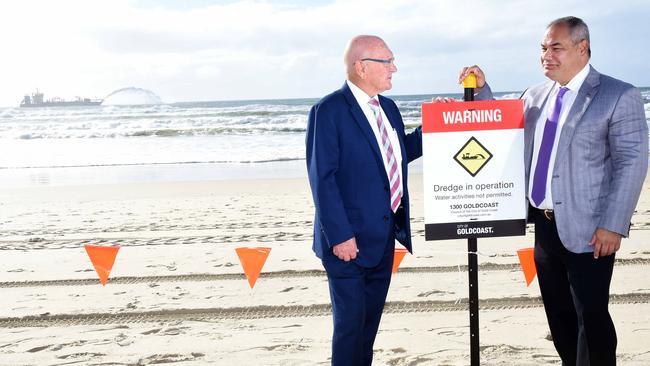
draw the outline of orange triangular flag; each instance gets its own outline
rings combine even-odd
[[[395,248],[394,258],[393,263],[392,269],[392,273],[397,273],[399,266],[401,263],[404,257],[408,252],[407,249],[403,248]]]
[[[86,251],[96,271],[103,286],[105,286],[107,282],[118,252],[121,246],[107,246],[85,245]]]
[[[527,286],[531,284],[536,275],[536,268],[534,258],[534,248],[524,248],[517,250],[517,253],[519,258],[520,264],[524,273]]]
[[[272,248],[261,247],[251,248],[241,247],[243,248],[236,248],[236,251],[247,279],[251,288],[253,288],[256,282],[264,264]]]

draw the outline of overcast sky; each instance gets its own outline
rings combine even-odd
[[[73,97],[77,95],[101,98],[120,88],[131,86],[152,90],[166,102],[218,100],[319,97],[341,86],[344,78],[341,54],[347,41],[356,34],[376,34],[385,39],[395,54],[398,71],[393,80],[392,95],[460,92],[455,80],[459,69],[465,64],[478,64],[483,67],[494,90],[502,91],[519,90],[544,79],[539,67],[540,41],[547,23],[560,16],[573,15],[583,18],[590,27],[592,42],[592,64],[600,71],[640,86],[650,86],[649,30],[650,4],[647,0],[618,1],[524,0],[472,1],[449,0],[299,1],[120,0],[102,1],[1,1],[0,9],[0,106],[17,106],[24,95],[38,88],[49,96]]]

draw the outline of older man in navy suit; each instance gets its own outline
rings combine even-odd
[[[306,141],[306,161],[315,208],[313,249],[322,262],[327,273],[334,320],[332,347],[332,365],[372,365],[373,346],[390,282],[395,240],[400,241],[410,252],[409,198],[407,186],[407,163],[422,155],[420,127],[406,136],[401,115],[395,102],[378,94],[392,88],[392,76],[397,70],[392,52],[380,37],[363,35],[352,38],[345,52],[344,59],[347,70],[347,79],[342,88],[321,99],[310,111]]]
[[[529,205],[529,220],[535,223],[535,256],[540,288],[553,341],[564,365],[615,365],[617,340],[614,325],[608,311],[609,290],[613,269],[615,253],[620,248],[621,238],[629,234],[630,222],[647,172],[648,158],[648,131],[640,92],[632,85],[599,73],[589,63],[591,53],[588,27],[580,18],[564,17],[550,23],[541,42],[541,67],[549,81],[528,89],[522,97],[525,102],[525,164]],[[461,70],[461,80],[470,72],[476,73],[480,90],[476,99],[490,99],[492,95],[483,73],[476,65]]]

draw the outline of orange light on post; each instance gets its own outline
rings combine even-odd
[[[473,89],[477,88],[477,79],[476,75],[472,72],[473,73],[469,73],[465,79],[463,79],[463,87],[465,88],[469,88]]]

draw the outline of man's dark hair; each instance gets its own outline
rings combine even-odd
[[[569,29],[571,38],[574,44],[577,44],[585,39],[587,42],[588,52],[588,56],[591,57],[590,40],[589,31],[588,27],[585,22],[581,19],[577,17],[571,16],[566,17],[558,18],[547,25],[547,29],[557,25],[566,25]]]

